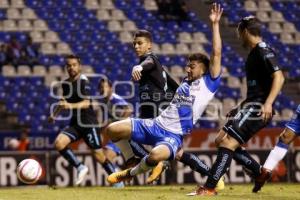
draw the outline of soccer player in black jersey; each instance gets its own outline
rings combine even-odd
[[[284,77],[281,70],[277,64],[275,52],[262,40],[261,31],[261,25],[255,17],[250,16],[242,19],[239,24],[237,29],[239,37],[244,47],[247,47],[250,51],[245,64],[245,68],[247,80],[247,97],[241,104],[239,108],[232,110],[229,114],[229,119],[220,132],[216,140],[218,148],[217,158],[211,169],[211,176],[209,176],[204,187],[199,187],[197,191],[198,195],[207,196],[216,195],[216,191],[214,189],[221,176],[226,172],[229,167],[233,157],[247,168],[253,172],[254,177],[258,177],[264,171],[261,171],[261,166],[248,154],[246,150],[241,148],[241,145],[246,143],[257,132],[269,124],[273,114],[273,110],[272,106],[284,83]],[[255,188],[253,190],[255,193]]]
[[[70,143],[74,142],[82,138],[89,147],[90,147],[95,158],[104,168],[108,174],[115,172],[115,168],[108,159],[107,160],[102,151],[101,140],[99,133],[98,126],[99,126],[96,115],[92,107],[92,102],[89,96],[91,88],[87,77],[81,73],[81,66],[79,57],[72,55],[66,56],[66,68],[69,75],[69,78],[63,81],[62,85],[63,95],[63,99],[59,101],[58,105],[48,119],[50,123],[55,121],[54,120],[61,110],[69,110],[72,116],[71,117],[69,126],[67,127],[59,133],[55,141],[55,147],[59,152],[71,165],[77,169],[77,179],[75,184],[78,185],[83,181],[85,176],[88,172],[88,168],[81,162],[77,159],[72,150],[68,147]]]
[[[156,55],[152,53],[152,37],[151,33],[145,30],[138,30],[134,36],[133,46],[137,55],[140,59],[139,64],[133,67],[132,72],[132,79],[139,83],[139,87],[140,111],[140,118],[153,118],[159,115],[161,109],[168,105],[172,98],[178,86],[178,85],[165,71]]]

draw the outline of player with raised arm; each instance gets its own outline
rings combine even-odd
[[[293,142],[296,137],[300,135],[300,106],[299,104],[292,118],[289,122],[286,123],[286,127],[280,135],[278,142],[268,156],[265,162],[261,171],[261,174],[257,177],[255,179],[254,185],[253,192],[258,192],[262,188],[266,181],[267,181],[271,178],[273,169],[275,168],[280,161],[284,158],[288,151],[289,145],[292,141]]]
[[[262,40],[261,33],[261,25],[255,17],[251,16],[242,19],[239,24],[237,29],[239,37],[244,47],[248,47],[250,52],[247,58],[245,66],[247,81],[247,97],[241,104],[240,109],[235,109],[230,112],[231,117],[220,132],[216,140],[218,145],[218,149],[217,158],[211,169],[211,176],[209,176],[204,186],[199,187],[197,191],[198,195],[207,196],[216,195],[215,186],[222,175],[226,172],[229,167],[233,157],[238,154],[242,163],[255,174],[253,175],[257,177],[261,174],[260,166],[247,152],[246,150],[241,148],[241,145],[244,144],[260,130],[266,126],[271,120],[273,113],[272,105],[281,90],[284,81],[284,77],[280,69],[275,60],[275,52]],[[249,160],[251,162],[244,163]]]
[[[204,54],[194,54],[190,55],[186,68],[187,76],[182,82],[178,88],[172,100],[166,109],[157,117],[153,119],[145,119],[133,118],[113,123],[109,126],[107,131],[112,141],[117,141],[123,139],[130,139],[139,143],[151,145],[154,147],[147,156],[146,155],[137,166],[112,174],[108,178],[108,182],[113,183],[120,182],[125,180],[129,180],[133,177],[149,170],[156,166],[158,162],[162,161],[175,159],[178,155],[178,151],[181,147],[183,137],[191,132],[193,126],[200,118],[206,107],[219,87],[221,78],[221,40],[219,30],[219,21],[223,10],[220,5],[214,4],[210,18],[213,24],[212,28],[213,32],[213,48],[210,61]],[[207,170],[207,175],[209,175],[209,167],[206,166]]]
[[[96,115],[92,107],[92,101],[89,96],[91,88],[87,77],[81,73],[81,67],[80,58],[75,55],[68,55],[66,58],[66,67],[69,77],[68,79],[64,80],[62,84],[63,98],[58,104],[54,112],[49,116],[48,121],[53,122],[59,113],[63,110],[69,110],[72,115],[69,126],[60,132],[56,138],[55,143],[55,147],[58,151],[71,165],[77,169],[77,179],[75,183],[77,186],[83,181],[88,172],[88,168],[81,162],[77,158],[68,146],[72,143],[82,138],[91,149],[94,157],[104,168],[108,174],[115,172],[115,168],[110,161],[106,159],[101,148],[101,138],[99,134],[99,126]]]

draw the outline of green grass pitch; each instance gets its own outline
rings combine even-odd
[[[174,200],[197,199],[206,199],[229,200],[293,200],[300,199],[300,184],[267,184],[260,193],[256,194],[251,193],[252,185],[248,184],[238,185],[233,185],[227,184],[225,190],[219,193],[219,195],[215,197],[199,197],[201,196],[189,197],[184,194],[192,191],[196,187],[191,185],[173,186],[141,186],[137,187],[129,186],[123,189],[118,189],[106,187],[82,187],[60,188],[38,187],[7,188],[0,188],[0,200],[156,200]]]

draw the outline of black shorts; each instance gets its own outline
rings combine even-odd
[[[164,101],[160,102],[144,102],[140,104],[140,113],[139,118],[143,119],[154,118],[158,116],[161,112],[163,110],[168,106],[170,102]]]
[[[251,138],[253,136],[260,130],[268,125],[269,121],[268,122],[264,122],[260,115],[260,111],[261,107],[260,105],[252,104],[247,106],[246,106],[239,110],[237,109],[231,111],[230,114],[229,119],[225,125],[224,124],[223,130],[236,140],[241,144],[247,143]]]
[[[100,135],[99,128],[95,127],[93,128],[89,128],[81,127],[77,125],[72,125],[74,126],[69,126],[63,129],[62,133],[66,135],[70,138],[72,142],[76,141],[82,138],[88,146],[92,149],[98,149],[102,148],[102,144]]]
[[[158,116],[159,114],[158,106],[154,104],[149,105],[145,104],[140,106],[140,113],[139,118],[143,119],[154,118]]]

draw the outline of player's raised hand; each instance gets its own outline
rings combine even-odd
[[[223,8],[221,8],[221,5],[216,3],[213,3],[211,10],[210,16],[209,17],[212,23],[218,23],[220,20],[221,16],[223,12]]]
[[[132,72],[132,79],[135,81],[139,81],[141,79],[142,75],[141,71],[143,70],[142,66],[141,65],[137,65],[133,67]]]

